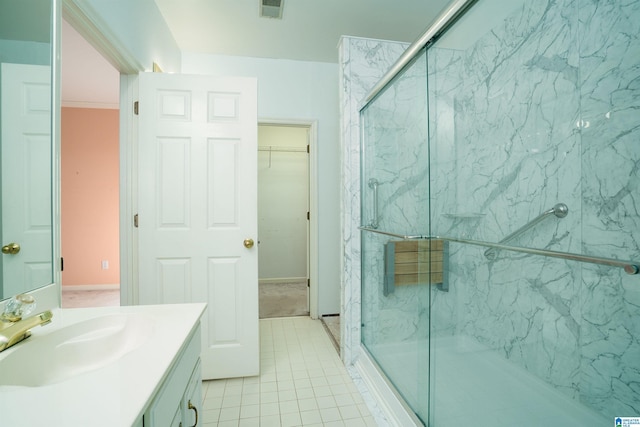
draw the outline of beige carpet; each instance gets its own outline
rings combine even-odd
[[[62,286],[62,300],[61,307],[64,308],[100,307],[109,306],[120,306],[120,289],[110,290],[86,290],[74,291],[72,286]]]
[[[259,285],[259,318],[266,318],[285,317],[298,316],[308,316],[309,312],[307,308],[307,285],[305,281],[301,283],[287,283],[265,284]],[[68,308],[87,307],[116,306],[120,305],[120,299],[119,290],[79,291],[70,290],[63,287],[62,296],[62,308]]]
[[[298,316],[305,316],[309,315],[307,304],[307,282],[299,283],[271,283],[259,285],[259,318],[266,318],[285,317]]]

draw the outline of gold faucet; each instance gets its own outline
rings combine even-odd
[[[35,307],[35,300],[31,295],[21,294],[12,298],[7,304],[4,312],[0,316],[0,352],[31,336],[31,329],[36,326],[43,326],[51,322],[53,316],[52,312],[48,310],[27,318],[23,318]]]
[[[53,315],[51,311],[47,310],[31,317],[17,321],[0,331],[0,352],[27,338],[32,335],[30,329],[38,325],[43,326],[50,323]]]

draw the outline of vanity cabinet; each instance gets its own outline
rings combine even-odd
[[[62,309],[54,309],[52,321],[48,326],[32,329],[32,335],[28,340],[0,353],[0,426],[81,426],[102,427],[129,426],[133,427],[202,426],[201,339],[200,319],[207,307],[204,303]],[[10,372],[25,372],[14,377],[23,382],[7,381]],[[95,390],[100,390],[100,399],[95,399]]]
[[[141,426],[146,427],[192,427],[202,425],[202,385],[199,356],[201,348],[200,328],[199,325],[187,340],[183,350],[165,378],[144,414]]]

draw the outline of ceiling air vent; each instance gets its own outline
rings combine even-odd
[[[260,0],[260,16],[263,17],[281,19],[282,17],[282,12],[284,0]]]

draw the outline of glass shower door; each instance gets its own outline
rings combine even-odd
[[[515,250],[534,249],[617,259],[640,259],[640,168],[638,113],[640,106],[640,71],[639,3],[577,1],[537,2],[481,0],[428,49],[429,122],[431,159],[431,233],[451,239],[449,250],[449,291],[445,293],[431,286],[431,408],[428,425],[521,426],[614,426],[614,417],[640,416],[640,278],[615,267],[524,253]],[[566,216],[550,214],[537,218],[561,202],[569,208]],[[502,243],[514,250],[476,246],[476,242]]]
[[[428,415],[429,345],[429,278],[425,271],[430,253],[424,251],[424,241],[419,245],[418,239],[402,239],[404,235],[429,235],[428,198],[429,193],[426,94],[426,56],[424,52],[372,102],[361,112],[362,126],[362,172],[361,183],[363,232],[362,237],[362,342],[379,367],[421,420],[426,423]]]

